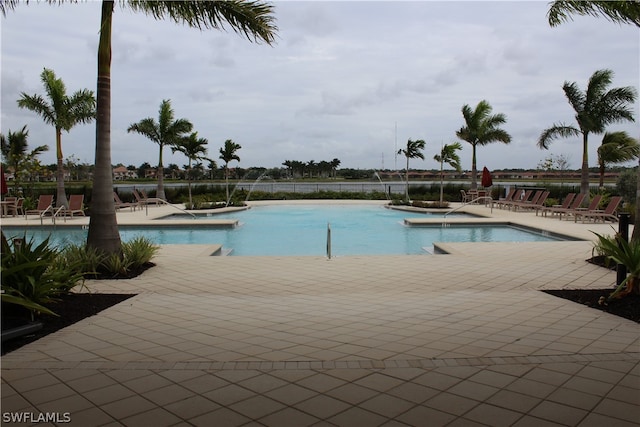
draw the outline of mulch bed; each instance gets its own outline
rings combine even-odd
[[[50,309],[60,317],[43,315],[38,318],[43,324],[43,328],[31,334],[11,339],[2,343],[1,354],[5,354],[86,318],[95,315],[101,311],[128,299],[135,295],[127,294],[99,294],[70,294],[60,297],[60,301],[49,305]],[[25,314],[20,308],[10,304],[2,304],[2,330],[16,326],[24,322]]]

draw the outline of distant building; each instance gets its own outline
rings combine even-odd
[[[113,174],[114,180],[116,180],[137,179],[138,175],[136,171],[134,170],[130,170],[123,166],[120,166],[113,169]]]

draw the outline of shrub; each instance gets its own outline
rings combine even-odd
[[[82,274],[78,273],[78,268],[77,264],[67,265],[57,263],[56,259],[59,254],[57,250],[49,246],[49,237],[37,246],[32,239],[27,242],[26,237],[21,239],[14,239],[10,245],[2,234],[2,256],[1,265],[2,283],[1,287],[3,292],[1,296],[2,301],[24,307],[30,311],[32,320],[34,319],[36,313],[56,314],[46,307],[46,304],[56,301],[57,297],[67,293],[82,280]]]
[[[146,238],[141,236],[139,236],[127,242],[123,243],[123,258],[126,260],[130,267],[136,269],[141,267],[150,262],[157,253],[159,249],[159,247]]]

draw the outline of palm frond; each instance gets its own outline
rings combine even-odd
[[[561,137],[564,138],[574,136],[579,136],[582,132],[580,130],[572,126],[565,125],[561,123],[557,125],[555,123],[551,128],[545,129],[541,134],[538,140],[537,145],[542,149],[548,149],[549,144],[554,140]]]
[[[237,33],[244,35],[248,39],[257,42],[273,43],[278,29],[273,16],[273,6],[267,3],[256,1],[229,0],[221,1],[166,1],[144,0],[128,0],[121,3],[135,11],[143,12],[159,20],[168,18],[176,23],[183,24],[200,29],[225,29],[227,24]]]
[[[595,17],[602,16],[611,21],[617,23],[624,23],[633,24],[640,27],[640,3],[636,0],[622,0],[590,1],[576,0],[572,1],[566,0],[556,0],[551,3],[549,10],[547,14],[549,24],[553,27],[573,19],[572,14],[583,16],[591,16]]]

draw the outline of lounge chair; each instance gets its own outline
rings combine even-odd
[[[517,191],[516,187],[509,190],[509,191],[504,198],[499,198],[498,200],[492,201],[492,209],[494,206],[501,207],[503,203],[512,201],[513,198]]]
[[[7,207],[7,214],[13,216],[24,215],[23,202],[24,204],[24,198],[20,197],[16,200],[15,204],[12,204]]]
[[[75,215],[79,215],[86,216],[84,210],[83,203],[84,199],[84,195],[70,195],[69,198],[68,207],[63,211],[65,216],[69,216],[73,217]]]
[[[571,215],[578,211],[578,209],[582,204],[585,198],[586,198],[586,194],[581,193],[576,195],[571,204],[569,208],[555,208],[553,207],[544,209],[544,213],[545,217],[549,211],[552,215],[557,214],[562,221],[562,215]]]
[[[467,203],[469,200],[467,193],[466,194],[465,190],[461,189],[460,191],[461,195],[461,202],[463,203]]]
[[[533,190],[527,190],[520,196],[514,196],[512,200],[508,202],[506,202],[502,205],[504,206],[510,210],[516,203],[521,203],[526,202],[530,198],[533,193]]]
[[[146,197],[146,193],[139,193],[134,187],[133,192],[133,194],[139,206],[141,206],[153,204],[158,205],[165,202],[165,201],[159,198],[151,198],[147,196]]]
[[[575,197],[575,193],[568,193],[565,197],[562,204],[558,204],[540,209],[540,212],[546,216],[546,212],[545,211],[552,208],[556,208],[569,209],[573,200]],[[536,211],[536,215],[538,215],[538,211]]]
[[[113,194],[114,196],[115,208],[118,209],[129,207],[133,211],[135,211],[135,208],[139,205],[138,203],[124,202],[120,199],[119,195],[114,191]]]
[[[549,191],[543,190],[538,190],[531,201],[516,203],[513,205],[514,211],[520,209],[527,210],[531,210],[535,209],[537,211],[540,209],[544,208],[544,204],[550,193]]]
[[[39,215],[41,219],[47,212],[53,215],[54,210],[53,207],[53,201],[54,195],[40,195],[38,201],[37,207],[34,209],[24,211],[25,219],[28,215],[33,214]]]
[[[575,223],[577,221],[578,217],[582,217],[583,223],[586,218],[596,221],[600,219],[604,222],[606,220],[610,220],[615,223],[618,220],[615,214],[617,208],[622,200],[622,197],[618,196],[613,196],[610,200],[607,206],[604,210],[581,211],[577,211],[574,216]]]

